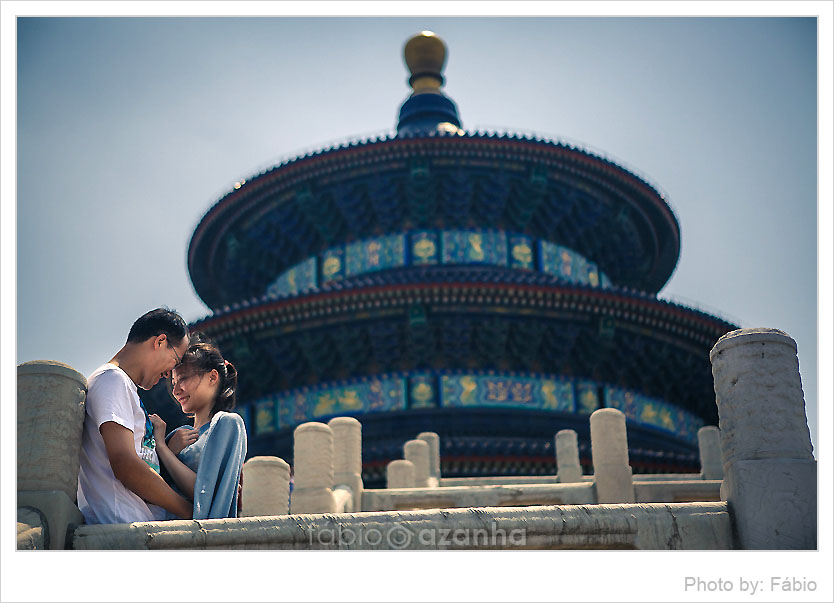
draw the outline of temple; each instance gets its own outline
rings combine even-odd
[[[188,266],[195,291],[213,312],[190,327],[206,332],[240,369],[239,409],[249,428],[250,454],[292,458],[292,429],[307,421],[354,415],[363,422],[363,478],[369,486],[382,484],[386,462],[398,457],[402,441],[423,430],[440,434],[445,476],[554,474],[553,433],[566,428],[578,431],[581,466],[590,471],[588,417],[596,408],[618,408],[627,415],[630,455],[636,473],[681,472],[698,470],[696,430],[717,421],[708,352],[718,338],[737,327],[716,317],[656,298],[675,268],[680,253],[680,229],[674,213],[655,187],[617,164],[574,146],[530,136],[464,131],[456,104],[443,92],[446,45],[430,31],[410,38],[404,50],[412,93],[401,106],[395,135],[328,148],[294,159],[239,182],[206,213],[195,230],[188,249]],[[156,408],[163,416],[170,399],[158,391]]]

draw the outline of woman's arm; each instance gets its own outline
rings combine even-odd
[[[166,423],[156,414],[149,415],[154,427],[154,436],[156,443],[156,447],[159,458],[181,491],[189,498],[193,500],[196,477],[196,473],[178,459],[165,442],[165,435]]]

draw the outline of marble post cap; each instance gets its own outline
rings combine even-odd
[[[25,362],[17,366],[17,375],[54,374],[81,381],[86,387],[86,377],[70,366],[61,362],[50,360],[37,360]]]
[[[727,333],[720,337],[710,352],[710,360],[712,361],[716,355],[720,354],[724,351],[740,345],[759,343],[780,343],[790,346],[795,352],[797,348],[796,342],[785,332],[775,328],[758,327],[735,330]]]
[[[249,459],[245,462],[244,466],[248,467],[256,465],[265,465],[263,466],[273,465],[279,468],[285,468],[289,471],[289,464],[281,458],[273,456],[257,456]]]
[[[598,418],[611,418],[623,416],[624,418],[624,413],[618,409],[614,408],[604,408],[595,410],[590,416],[591,419]]]
[[[294,432],[295,436],[301,433],[311,432],[315,432],[332,433],[332,429],[326,424],[319,422],[308,422],[300,425],[295,428]]]
[[[327,425],[331,427],[335,426],[344,425],[357,425],[361,426],[360,421],[353,417],[336,417],[328,421]]]

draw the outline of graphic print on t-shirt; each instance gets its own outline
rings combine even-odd
[[[158,456],[155,449],[155,440],[153,434],[153,426],[148,413],[140,398],[140,406],[145,416],[145,428],[139,454],[140,458],[148,464],[156,473],[160,473],[160,467],[158,461]]]

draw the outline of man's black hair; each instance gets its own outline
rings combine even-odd
[[[181,316],[176,312],[167,308],[158,308],[148,312],[135,321],[131,328],[127,338],[127,343],[139,343],[164,333],[172,345],[178,345],[188,334],[187,324]]]

